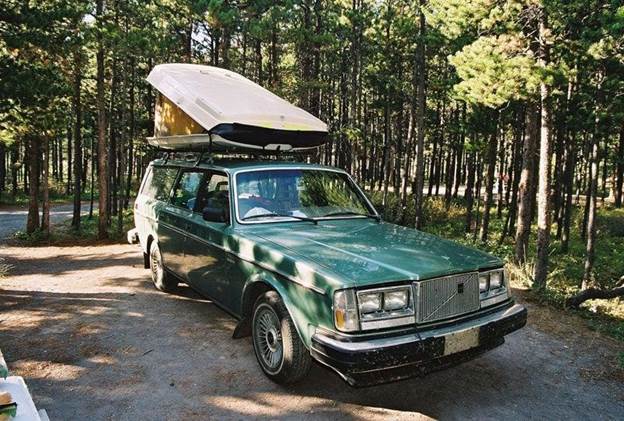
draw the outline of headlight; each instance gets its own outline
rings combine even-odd
[[[362,330],[366,330],[379,329],[415,323],[411,286],[399,286],[371,290],[357,291],[357,297],[360,320],[360,326]]]
[[[405,289],[401,290],[391,291],[384,293],[384,302],[383,309],[389,311],[398,310],[407,307],[409,303],[409,290]]]
[[[334,293],[334,322],[337,329],[344,332],[351,332],[359,329],[358,312],[355,299],[355,294],[353,290],[349,289],[345,290],[341,290]]]
[[[481,306],[483,308],[502,302],[508,299],[510,295],[508,286],[505,277],[504,269],[496,269],[490,271],[479,273],[479,283]]]
[[[497,272],[492,272],[490,276],[489,288],[490,290],[494,290],[499,288],[503,286],[503,272],[501,271],[495,271]]]
[[[485,273],[479,275],[479,289],[480,293],[487,292],[489,288],[489,274]]]
[[[364,314],[373,313],[381,310],[382,294],[380,293],[367,293],[365,294],[359,294],[358,299],[361,313]]]

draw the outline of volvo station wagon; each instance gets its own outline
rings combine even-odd
[[[334,370],[352,386],[366,386],[421,375],[473,358],[504,343],[504,336],[526,325],[527,310],[513,300],[501,259],[415,229],[384,222],[362,190],[344,170],[318,165],[279,161],[181,159],[175,155],[150,163],[134,206],[136,227],[127,234],[130,242],[139,242],[154,285],[161,291],[172,291],[182,282],[211,300],[238,320],[234,339],[251,335],[255,355],[262,371],[276,383],[289,383],[303,379],[314,360]]]

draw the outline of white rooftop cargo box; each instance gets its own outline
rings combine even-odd
[[[236,73],[223,69],[209,66],[188,64],[160,64],[153,69],[146,80],[159,91],[155,114],[155,136],[147,139],[149,144],[168,150],[205,150],[211,147],[229,150],[300,151],[321,146],[327,140],[327,125],[309,113],[293,105],[255,83]]]

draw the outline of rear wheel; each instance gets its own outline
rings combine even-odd
[[[165,292],[171,292],[175,290],[178,284],[177,280],[165,270],[162,257],[158,244],[154,241],[150,244],[149,261],[150,271],[152,280],[156,288]]]
[[[253,345],[256,357],[263,371],[269,378],[277,383],[293,383],[304,377],[309,370],[311,363],[311,357],[296,331],[294,324],[280,296],[274,291],[269,291],[259,297],[254,306],[252,328]]]

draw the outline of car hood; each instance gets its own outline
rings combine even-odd
[[[348,282],[349,286],[362,286],[387,282],[425,279],[457,273],[501,266],[501,260],[486,253],[417,230],[383,222],[379,223],[368,219],[320,220],[318,226],[304,222],[290,223],[256,224],[246,228],[269,243],[273,243],[290,251],[303,261],[310,261],[332,271]]]

